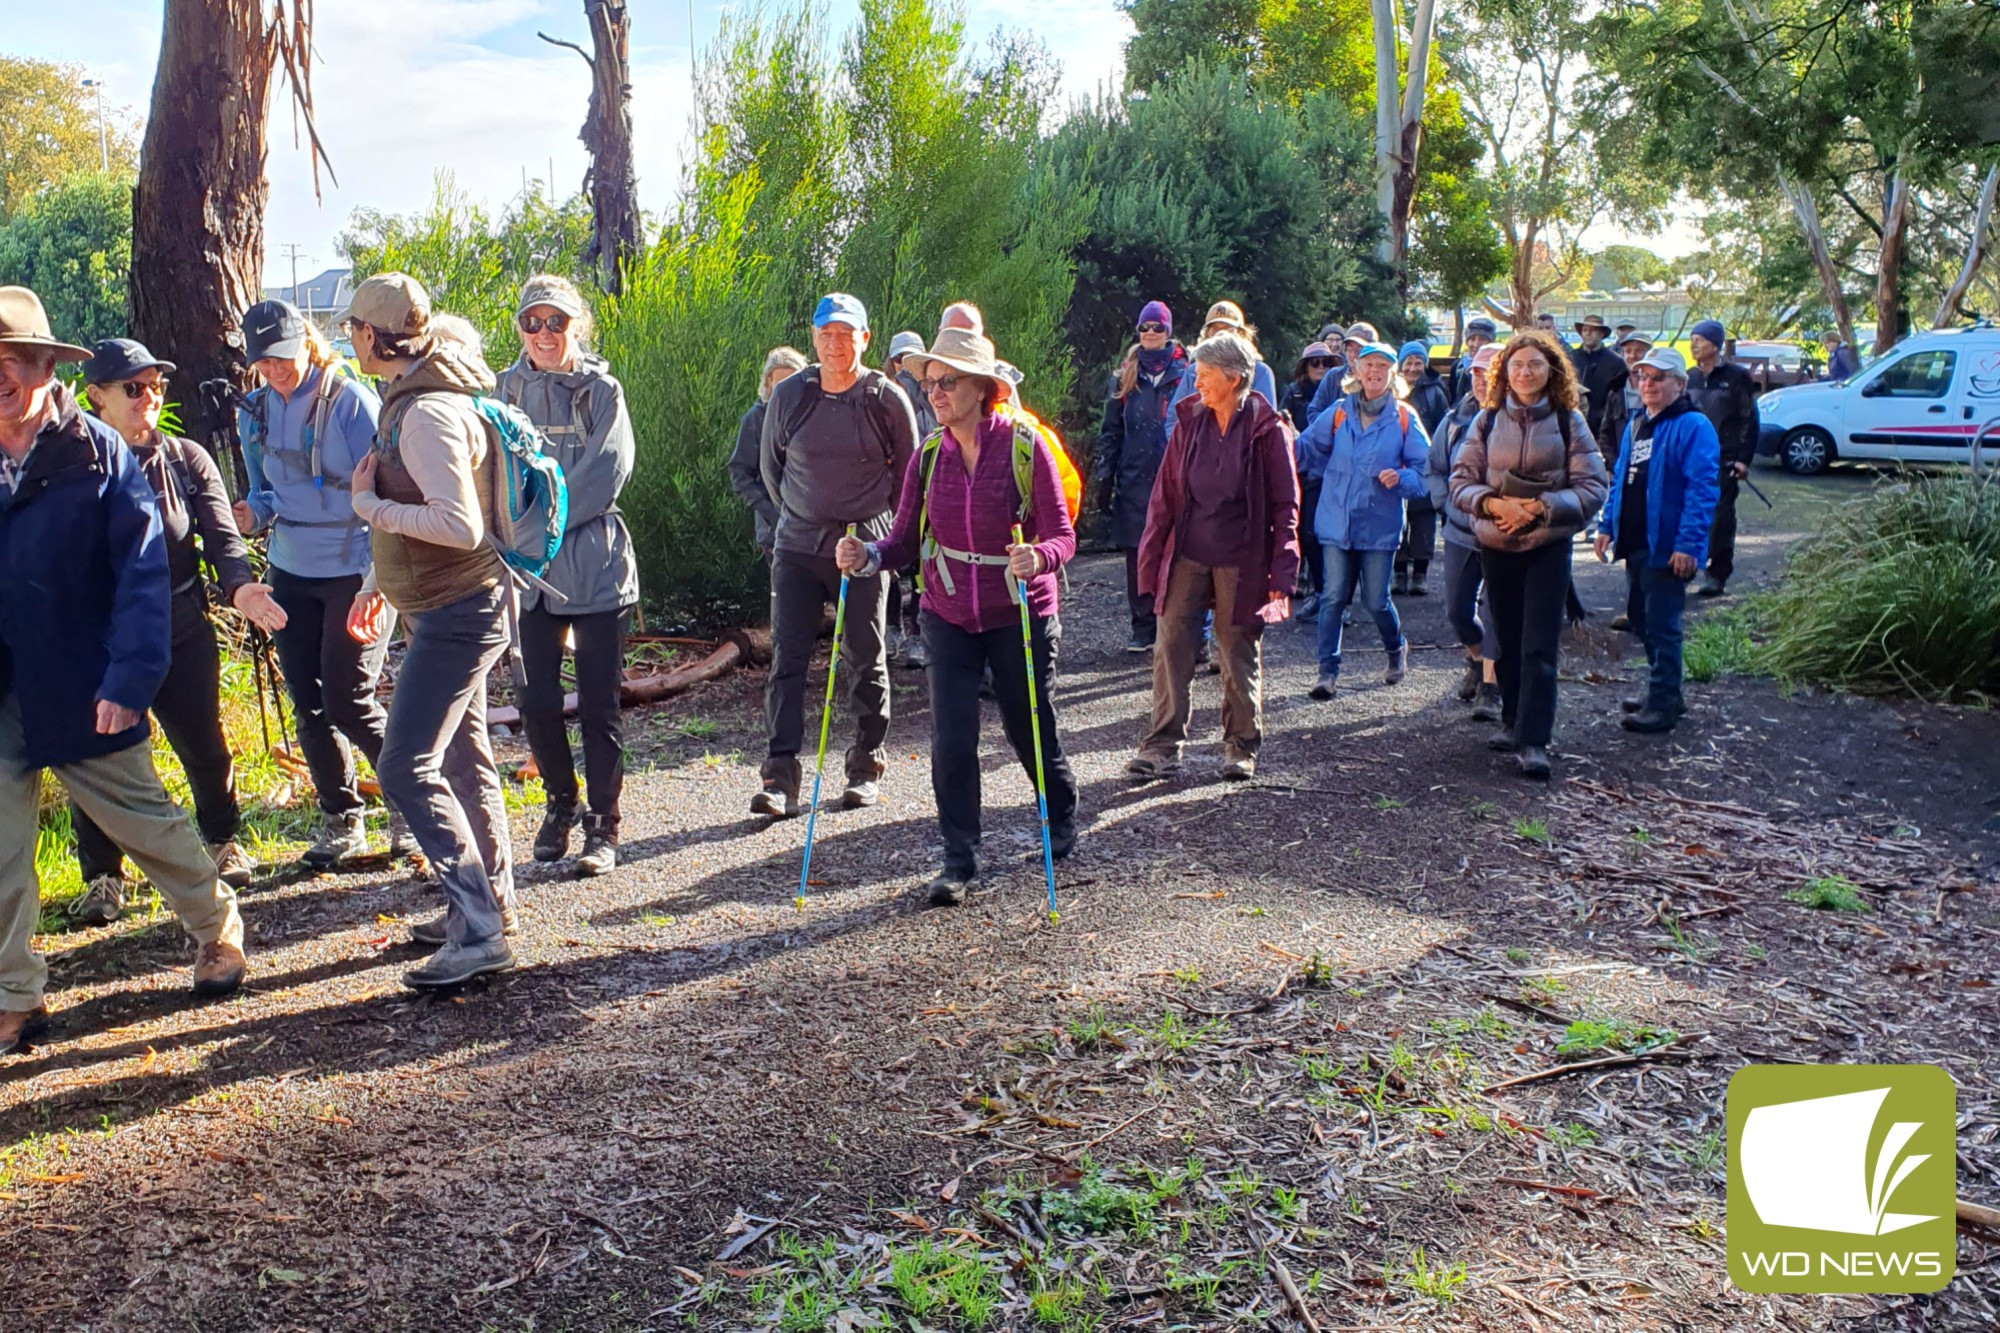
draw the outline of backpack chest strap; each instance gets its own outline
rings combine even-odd
[[[1011,603],[1018,605],[1021,600],[1020,583],[1010,568],[1010,557],[1003,555],[998,556],[958,550],[944,545],[932,535],[926,535],[919,558],[936,569],[939,580],[948,595],[955,595],[956,590],[949,566],[952,561],[974,567],[997,567],[1003,569]]]

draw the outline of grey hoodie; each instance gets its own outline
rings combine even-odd
[[[634,471],[635,441],[622,387],[601,358],[585,353],[578,356],[574,371],[536,371],[524,356],[499,374],[496,396],[521,408],[541,430],[563,471],[568,492],[568,529],[544,579],[568,598],[545,608],[553,615],[578,616],[623,609],[638,603],[639,589],[636,559],[630,534],[617,507],[617,499]],[[531,584],[521,595],[523,610],[540,606],[545,594]]]

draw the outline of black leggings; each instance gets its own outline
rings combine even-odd
[[[233,787],[233,763],[219,717],[219,654],[212,627],[205,617],[173,644],[168,672],[152,704],[152,714],[185,771],[194,801],[197,823],[204,839],[212,845],[232,841],[240,829],[240,813]],[[73,801],[71,815],[83,881],[120,873],[123,853]]]
[[[293,706],[300,745],[323,813],[337,817],[357,816],[364,807],[348,742],[359,748],[373,766],[379,763],[387,714],[375,693],[391,634],[386,631],[374,645],[362,646],[346,631],[348,611],[363,582],[360,575],[326,578],[302,578],[273,566],[268,577],[274,599],[287,614],[287,623],[273,638]]]
[[[573,631],[578,722],[583,746],[588,813],[602,818],[614,832],[617,828],[624,767],[623,733],[620,706],[627,610],[614,610],[575,616],[552,615],[543,604],[520,614],[521,660],[527,678],[520,697],[523,728],[550,801],[576,801],[578,784],[564,712],[561,670],[565,636]]]

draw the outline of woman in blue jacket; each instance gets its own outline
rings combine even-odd
[[[1399,683],[1407,671],[1407,646],[1390,593],[1391,567],[1402,536],[1404,500],[1422,496],[1430,442],[1421,421],[1407,403],[1397,401],[1392,381],[1397,353],[1383,343],[1363,345],[1355,360],[1357,387],[1312,422],[1297,442],[1301,473],[1318,479],[1321,494],[1314,518],[1315,534],[1324,548],[1326,585],[1319,612],[1318,643],[1320,675],[1310,697],[1325,701],[1335,696],[1341,664],[1342,620],[1359,582],[1362,605],[1373,614],[1389,659],[1384,682]]]
[[[347,370],[317,329],[286,301],[265,301],[244,313],[245,358],[264,383],[247,396],[239,421],[249,493],[232,507],[237,526],[245,535],[270,529],[268,583],[287,620],[273,637],[295,713],[300,744],[322,814],[322,830],[302,859],[307,866],[322,870],[368,851],[360,790],[349,743],[375,763],[381,754],[386,714],[375,693],[390,635],[385,631],[371,648],[356,642],[346,631],[348,611],[372,564],[369,528],[352,510],[351,474],[372,446],[380,404],[376,394]],[[399,822],[391,820],[391,855],[414,849]]]

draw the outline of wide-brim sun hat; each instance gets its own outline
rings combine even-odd
[[[968,329],[941,329],[930,350],[906,353],[904,364],[909,373],[921,380],[927,367],[934,362],[960,374],[978,376],[1007,384],[1011,382],[1003,375],[992,340]]]
[[[1577,321],[1574,326],[1575,331],[1595,330],[1610,333],[1611,327],[1600,314],[1589,314]]]
[[[1305,362],[1317,358],[1331,360],[1336,359],[1336,354],[1330,346],[1324,341],[1315,341],[1304,348],[1297,360],[1297,366],[1303,366]]]
[[[43,304],[33,290],[20,286],[0,286],[0,344],[37,347],[52,351],[59,362],[86,361],[93,355],[89,349],[54,339]]]

